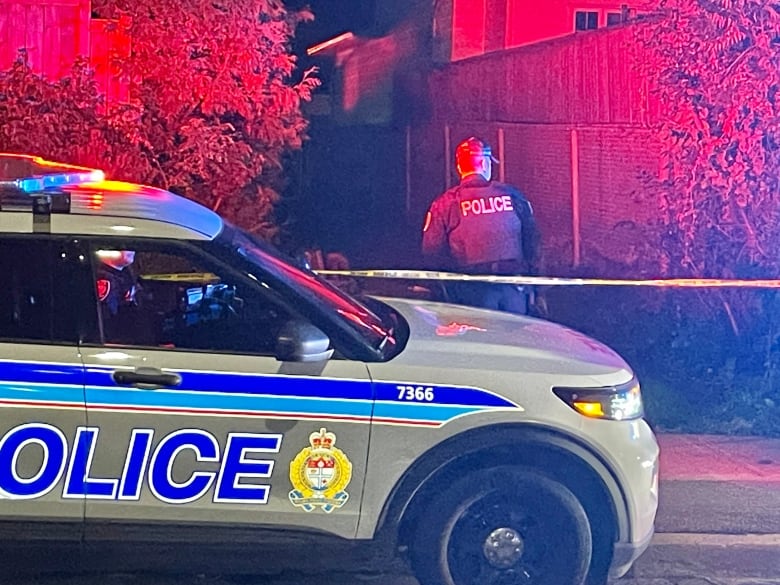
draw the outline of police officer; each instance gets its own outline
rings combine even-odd
[[[97,275],[96,287],[101,309],[103,334],[106,341],[110,343],[151,343],[153,336],[146,318],[142,311],[138,311],[139,285],[132,266],[135,259],[135,252],[131,250],[98,250],[96,254],[98,260],[96,269]]]
[[[108,316],[117,316],[121,307],[136,304],[136,280],[131,271],[130,265],[134,262],[135,252],[130,250],[99,250],[97,254],[99,262],[97,268],[97,287],[98,297]]]
[[[492,162],[499,162],[492,156],[491,147],[478,138],[470,137],[457,146],[455,156],[460,183],[434,200],[427,212],[423,229],[422,251],[427,264],[442,266],[469,274],[520,275],[537,275],[539,257],[539,235],[531,205],[525,197],[515,188],[492,180]],[[524,314],[528,312],[527,296],[522,288],[513,285],[469,282],[461,282],[446,286],[452,302]]]

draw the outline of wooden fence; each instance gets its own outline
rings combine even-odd
[[[658,107],[649,85],[651,78],[637,66],[646,58],[646,54],[636,39],[636,35],[646,24],[630,24],[624,26],[568,36],[560,39],[493,53],[452,64],[432,77],[432,95],[438,96],[432,107],[436,116],[442,119],[470,119],[545,124],[618,124],[645,125],[657,119]]]
[[[25,48],[34,71],[50,79],[58,79],[67,74],[78,56],[87,57],[95,71],[98,86],[109,103],[127,100],[128,86],[117,78],[115,68],[111,65],[113,54],[127,54],[130,46],[129,40],[112,26],[111,21],[91,18],[91,0],[0,0],[0,70],[9,68],[17,57],[19,49]]]

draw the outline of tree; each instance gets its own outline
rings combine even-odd
[[[287,12],[280,0],[247,0],[178,2],[174,0],[96,0],[92,6],[97,15],[116,19],[111,25],[131,37],[130,55],[116,63],[130,88],[130,103],[111,106],[106,112],[86,64],[80,60],[69,78],[52,82],[34,75],[23,59],[1,78],[14,107],[0,105],[2,149],[38,153],[68,161],[101,166],[114,178],[154,184],[196,200],[255,232],[269,238],[277,232],[273,216],[274,205],[278,202],[285,155],[302,146],[307,126],[300,107],[319,83],[311,71],[303,72],[295,82],[295,58],[288,48],[297,23],[312,16],[307,11]]]
[[[638,31],[646,53],[643,59],[646,76],[654,83],[660,114],[659,133],[665,170],[660,181],[653,181],[652,189],[661,195],[661,207],[665,216],[664,243],[667,268],[670,273],[704,276],[730,275],[750,269],[775,272],[780,265],[777,228],[780,217],[780,15],[780,7],[768,0],[664,0],[660,6],[665,17]]]
[[[29,64],[26,51],[22,50],[11,68],[0,73],[0,151],[12,151],[38,154],[45,157],[82,161],[95,159],[94,153],[100,149],[105,150],[104,128],[100,113],[102,102],[86,62],[80,58],[74,65],[70,75],[51,82],[34,73]]]

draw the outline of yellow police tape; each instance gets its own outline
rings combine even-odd
[[[360,278],[374,278],[420,280],[459,281],[467,281],[540,286],[582,286],[586,285],[631,286],[678,288],[780,288],[780,279],[712,279],[690,278],[655,279],[615,279],[516,276],[470,275],[447,272],[408,270],[317,270],[317,274],[324,276],[336,276]]]

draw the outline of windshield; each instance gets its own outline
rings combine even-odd
[[[364,304],[340,290],[312,271],[296,266],[292,260],[270,245],[230,224],[226,224],[225,228],[218,238],[219,242],[240,254],[248,260],[276,278],[292,287],[300,294],[335,316],[351,329],[357,333],[374,349],[382,350],[386,343],[394,341],[392,326],[385,324],[381,318]]]

